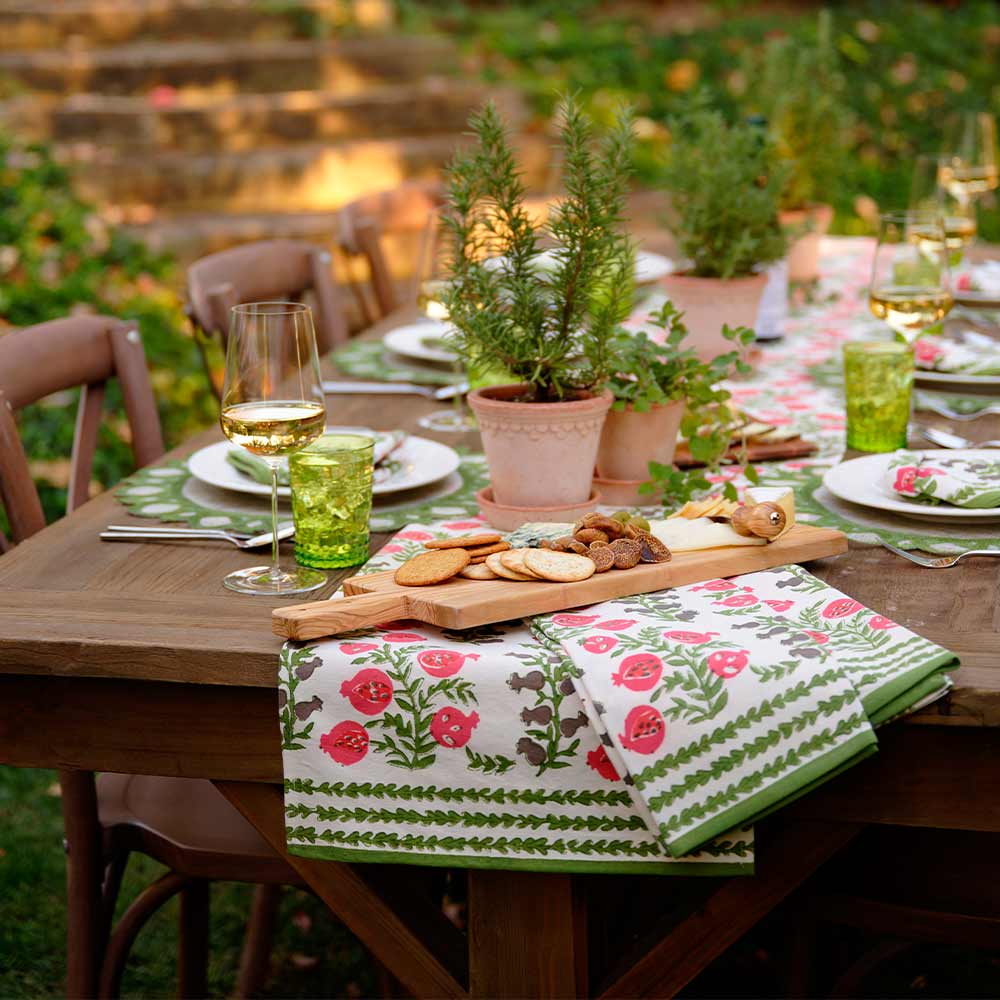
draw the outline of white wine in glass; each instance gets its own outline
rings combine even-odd
[[[942,220],[938,215],[917,212],[882,214],[869,292],[869,304],[873,315],[887,323],[901,341],[912,343],[927,329],[942,321],[953,305],[949,264],[949,257]]]
[[[942,182],[955,197],[968,203],[977,197],[997,188],[1000,177],[997,165],[996,134],[995,120],[991,114],[977,111],[964,111],[954,116],[946,126],[944,137],[945,150],[942,159]]]
[[[325,584],[326,574],[297,566],[286,572],[279,565],[277,501],[278,471],[282,458],[307,446],[324,432],[326,417],[311,310],[299,303],[265,302],[234,306],[228,340],[220,420],[223,432],[232,442],[265,459],[271,470],[272,556],[271,566],[257,566],[232,573],[223,580],[226,587],[241,593],[272,596],[296,594],[313,590]]]
[[[947,160],[936,155],[921,155],[916,158],[911,185],[910,211],[919,214],[939,217],[944,231],[945,244],[951,255],[950,263],[954,266],[960,262],[962,252],[976,236],[977,228],[974,206],[955,196],[946,183]],[[932,240],[938,235],[937,226],[932,226],[926,233],[920,234],[918,225],[916,235],[921,238]]]

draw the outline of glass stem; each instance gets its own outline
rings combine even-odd
[[[281,574],[279,563],[278,514],[278,465],[274,462],[270,462],[272,486],[271,499],[272,533],[272,554],[271,579],[276,580],[280,578]]]

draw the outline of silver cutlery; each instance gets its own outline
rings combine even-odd
[[[916,403],[917,408],[929,410],[947,418],[958,421],[973,421],[983,416],[1000,414],[1000,404],[990,404],[972,413],[961,413],[950,408],[943,403],[925,396],[921,394]]]
[[[223,529],[210,529],[188,528],[176,526],[167,526],[158,524],[146,525],[130,524],[126,525],[108,524],[103,531],[110,532],[134,532],[158,534],[164,532],[176,535],[188,535],[195,534],[200,535],[207,531],[214,531]],[[228,534],[240,539],[246,539],[253,537],[255,533],[241,530],[228,530]]]
[[[942,448],[949,449],[984,449],[1000,447],[1000,440],[990,440],[975,442],[943,429],[915,424],[914,429],[923,437]]]
[[[390,394],[417,395],[437,401],[447,400],[469,391],[469,385],[466,381],[456,384],[436,388],[401,382],[377,382],[323,381],[322,386],[324,394]]]
[[[953,556],[940,556],[936,557],[920,555],[908,550],[902,549],[882,540],[882,547],[920,566],[927,568],[950,568],[968,556],[1000,556],[1000,550],[969,550]]]
[[[271,545],[274,533],[268,532],[246,538],[231,532],[211,529],[134,528],[127,526],[117,526],[116,530],[105,530],[100,533],[100,539],[110,541],[151,541],[200,539],[205,540],[224,540],[241,549],[253,549]],[[295,530],[293,525],[287,525],[278,531],[277,536],[279,541],[292,537]]]

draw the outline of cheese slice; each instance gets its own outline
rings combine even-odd
[[[654,521],[650,523],[650,532],[667,546],[673,552],[681,552],[732,546],[753,546],[766,544],[766,539],[740,535],[727,523],[714,522],[709,518],[697,518],[691,519],[679,518]]]
[[[746,506],[751,507],[764,502],[772,502],[781,508],[785,514],[786,520],[785,528],[776,538],[782,537],[795,523],[794,491],[789,487],[748,487],[744,493],[744,502]]]

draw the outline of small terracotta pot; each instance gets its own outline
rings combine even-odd
[[[811,282],[819,276],[818,263],[821,238],[826,234],[832,221],[834,211],[831,205],[823,203],[811,205],[804,209],[783,211],[779,213],[779,219],[783,228],[792,230],[788,256],[789,266],[788,280],[795,282]]]
[[[548,507],[582,503],[590,499],[593,471],[602,425],[613,400],[610,392],[574,400],[552,403],[529,403],[513,401],[529,392],[528,385],[482,387],[469,394],[468,401],[477,419],[489,468],[494,501],[500,505],[526,507]]]
[[[755,327],[760,300],[768,280],[766,272],[733,279],[704,278],[680,274],[669,274],[660,279],[661,286],[676,308],[685,314],[683,320],[689,331],[685,344],[693,348],[701,360],[708,361],[734,349],[734,344],[723,337],[721,331],[724,324],[732,328],[739,326]]]
[[[628,406],[622,411],[610,410],[606,417],[599,444],[597,459],[598,476],[602,479],[624,481],[644,481],[649,479],[648,465],[651,460],[667,465],[672,462],[677,441],[677,434],[684,411],[683,399],[665,404],[655,404],[647,412],[638,412]]]

